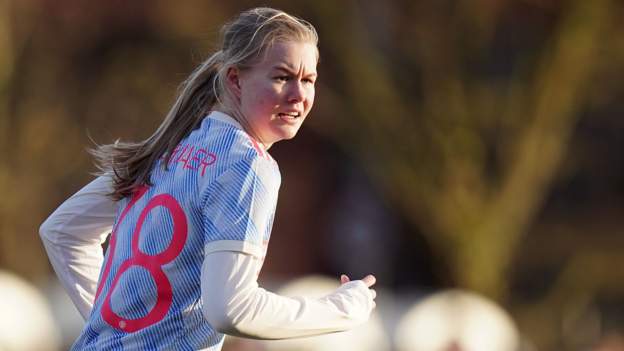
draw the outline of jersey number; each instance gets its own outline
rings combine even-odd
[[[135,332],[161,321],[167,313],[172,303],[173,296],[171,284],[162,267],[176,258],[183,249],[187,236],[187,221],[185,213],[174,197],[168,194],[161,194],[152,198],[140,214],[132,236],[132,256],[123,262],[121,264],[104,299],[101,311],[102,318],[115,329],[127,332]],[[141,267],[148,271],[157,286],[157,301],[147,315],[137,319],[122,318],[111,309],[111,297],[121,276],[132,266]],[[170,243],[163,252],[155,255],[150,255],[141,251],[139,247],[139,240],[144,222],[149,212],[159,206],[163,207],[171,214],[173,221],[173,233]],[[110,251],[100,284],[96,292],[96,299],[100,294],[104,284],[107,280],[115,251],[117,226],[121,223],[130,209],[147,191],[147,186],[137,191],[121,214],[118,222],[111,235],[109,246]]]

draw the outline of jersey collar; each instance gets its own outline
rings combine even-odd
[[[236,128],[244,130],[238,121],[237,121],[232,117],[220,111],[211,111],[208,117],[226,123],[230,124],[236,127]]]

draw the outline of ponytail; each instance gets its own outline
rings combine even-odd
[[[115,200],[119,200],[133,193],[136,188],[142,185],[152,185],[150,181],[151,171],[160,157],[164,156],[163,166],[166,167],[174,149],[190,132],[199,127],[203,118],[207,115],[219,100],[218,76],[222,65],[222,51],[218,51],[196,68],[186,80],[180,85],[178,97],[162,123],[154,133],[144,141],[138,143],[117,141],[113,144],[101,145],[88,151],[96,158],[96,164],[101,174],[110,173],[113,177],[113,185],[114,191],[109,195]]]

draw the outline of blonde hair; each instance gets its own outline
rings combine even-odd
[[[116,142],[112,144],[100,145],[89,151],[94,155],[100,174],[111,173],[113,177],[113,192],[109,195],[116,201],[132,194],[137,187],[147,184],[151,185],[150,179],[152,171],[158,160],[164,156],[163,168],[166,167],[174,149],[178,143],[200,125],[202,120],[209,112],[218,108],[225,110],[237,120],[250,135],[255,136],[245,118],[236,104],[225,84],[227,71],[231,66],[243,71],[254,65],[273,43],[287,41],[308,42],[318,46],[318,36],[316,30],[309,22],[272,8],[261,7],[244,11],[232,21],[224,25],[221,30],[222,41],[220,48],[196,68],[181,85],[175,102],[161,124],[153,134],[142,142]]]

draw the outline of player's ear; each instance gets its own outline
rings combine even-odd
[[[232,66],[228,68],[226,75],[226,83],[228,87],[233,94],[237,99],[240,99],[241,95],[240,73],[241,73],[239,68]]]

